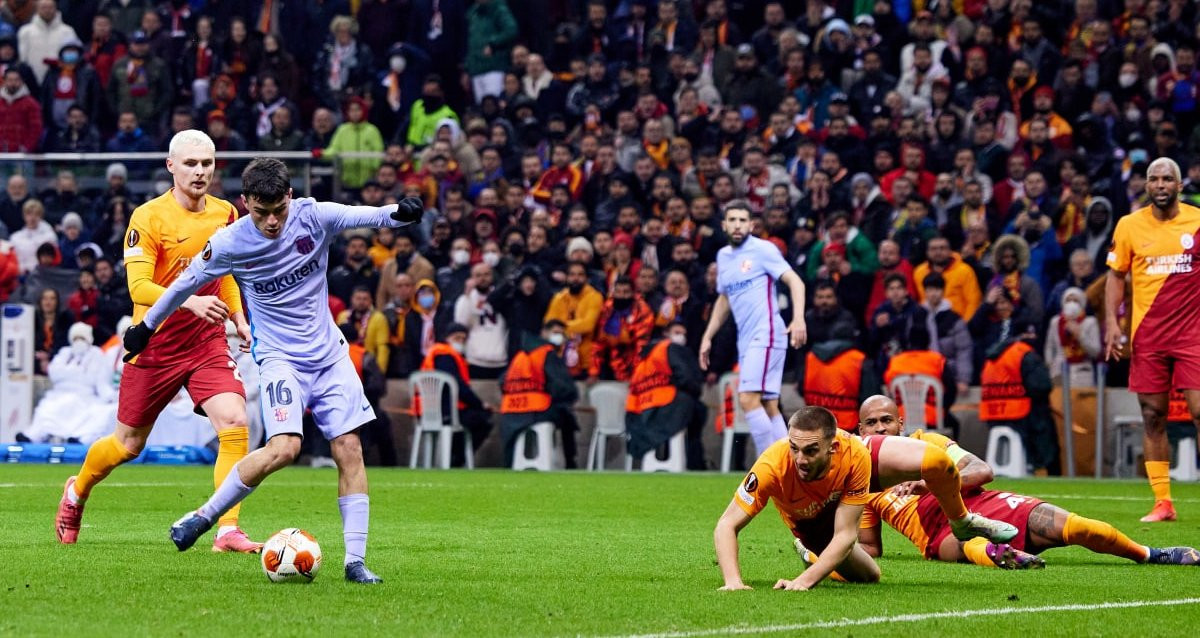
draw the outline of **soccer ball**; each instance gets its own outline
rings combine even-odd
[[[311,582],[320,568],[322,556],[320,547],[314,537],[306,531],[296,528],[288,528],[275,533],[265,542],[261,550],[261,561],[264,572],[272,582]]]

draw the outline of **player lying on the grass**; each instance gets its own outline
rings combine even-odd
[[[118,466],[138,457],[159,415],[184,386],[198,411],[209,418],[220,444],[214,467],[214,488],[223,482],[234,465],[247,454],[249,444],[244,387],[226,343],[224,321],[231,318],[244,341],[251,338],[236,284],[229,276],[195,289],[195,295],[181,302],[186,311],[174,314],[163,322],[156,343],[123,368],[119,390],[117,423],[112,434],[93,442],[77,475],[68,477],[57,512],[55,528],[59,542],[70,545],[77,541],[85,504],[92,490]],[[208,194],[215,165],[215,143],[202,131],[186,130],[172,136],[165,165],[173,178],[173,187],[134,210],[125,236],[124,261],[128,272],[129,290],[135,306],[134,319],[140,319],[217,230],[231,223],[238,217],[233,204]],[[238,527],[238,508],[233,508],[221,516],[213,551],[257,552],[262,544],[251,541]]]
[[[880,572],[869,555],[856,545],[860,521],[872,484],[894,485],[903,481],[923,479],[946,513],[957,537],[965,540],[980,535],[1001,543],[1015,536],[1017,528],[967,511],[962,499],[960,478],[955,464],[943,449],[916,440],[894,437],[879,449],[877,464],[861,440],[838,429],[834,414],[821,407],[808,406],[791,415],[786,438],[771,445],[757,460],[714,529],[714,544],[724,580],[723,590],[750,589],[742,581],[738,559],[737,535],[765,506],[772,499],[785,524],[802,543],[825,552],[823,557],[794,579],[776,581],[776,589],[808,590],[836,570],[848,581],[877,582]],[[877,476],[872,476],[873,464],[878,468]]]
[[[327,309],[328,245],[341,230],[362,227],[398,226],[420,221],[424,208],[419,200],[408,197],[397,206],[355,207],[305,198],[293,200],[287,167],[276,159],[257,159],[243,171],[243,200],[250,214],[217,233],[140,322],[125,332],[125,348],[134,355],[146,348],[154,331],[197,287],[230,272],[243,288],[250,311],[253,337],[252,353],[260,368],[260,389],[269,406],[263,405],[268,443],[241,460],[204,506],[178,520],[171,528],[171,538],[182,552],[191,546],[220,516],[250,494],[268,475],[293,463],[300,450],[303,414],[309,408],[329,444],[339,471],[338,488],[346,550],[345,579],[361,583],[382,582],[364,564],[369,512],[366,475],[357,428],[376,419],[347,351],[347,345]]]
[[[868,554],[878,557],[882,552],[881,521],[886,522],[910,540],[927,559],[954,562],[968,561],[982,566],[1015,569],[1042,567],[1044,562],[1034,555],[1051,548],[1073,545],[1143,563],[1200,565],[1200,553],[1189,547],[1154,548],[1136,543],[1108,523],[1083,517],[1036,498],[1015,493],[980,489],[981,485],[991,480],[992,472],[987,464],[946,437],[933,433],[918,431],[909,436],[943,446],[958,462],[968,494],[964,500],[973,511],[1015,525],[1021,532],[1008,543],[997,544],[978,539],[962,542],[951,536],[946,520],[922,483],[903,484],[873,495],[866,505],[859,534],[859,543]],[[864,402],[860,412],[859,433],[872,440],[903,435],[904,427],[896,405],[889,397],[877,395]],[[814,558],[798,546],[807,563]]]

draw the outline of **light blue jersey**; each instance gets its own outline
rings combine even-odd
[[[737,327],[739,353],[744,355],[750,347],[769,348],[785,348],[788,343],[788,336],[778,308],[776,297],[776,286],[779,279],[790,267],[776,246],[769,242],[749,235],[740,247],[725,246],[717,254],[717,291],[726,295]]]
[[[302,372],[326,369],[347,355],[347,346],[329,311],[327,276],[329,244],[342,230],[361,227],[402,226],[390,217],[396,206],[377,207],[351,206],[302,198],[291,201],[287,220],[279,237],[271,240],[262,235],[248,215],[213,235],[203,252],[193,260],[148,312],[143,320],[147,327],[155,328],[206,282],[231,273],[239,285],[248,309],[253,338],[252,355],[259,365],[281,359]]]

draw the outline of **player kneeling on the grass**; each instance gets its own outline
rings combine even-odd
[[[133,356],[146,348],[156,327],[202,284],[229,273],[242,286],[253,322],[252,352],[259,366],[268,444],[240,460],[206,504],[171,526],[171,538],[181,551],[190,547],[213,523],[216,518],[248,496],[268,475],[294,462],[300,451],[303,412],[310,409],[324,436],[328,439],[339,471],[338,484],[346,550],[345,573],[347,580],[364,584],[382,581],[363,565],[369,514],[366,474],[357,429],[376,418],[347,352],[347,345],[327,309],[328,244],[343,230],[360,227],[398,226],[420,221],[423,207],[419,201],[408,197],[397,206],[354,207],[305,199],[292,200],[287,166],[275,159],[257,159],[243,171],[243,200],[250,214],[217,233],[138,324],[126,331],[124,345]]]
[[[724,582],[723,590],[751,589],[742,580],[738,558],[737,533],[773,499],[785,523],[802,542],[822,553],[820,559],[794,579],[780,579],[775,584],[776,589],[809,590],[836,570],[847,580],[855,582],[878,582],[880,575],[879,567],[856,543],[858,526],[869,491],[871,463],[869,454],[862,442],[840,430],[832,413],[821,407],[804,407],[793,414],[788,424],[787,436],[771,445],[760,456],[737,490],[714,530],[714,543]]]
[[[984,462],[942,435],[918,431],[910,436],[945,448],[960,470],[966,503],[972,510],[1016,526],[1020,533],[1007,543],[994,543],[978,538],[963,543],[952,536],[946,520],[923,482],[901,484],[872,496],[866,505],[859,534],[859,544],[872,556],[882,555],[881,521],[887,523],[910,540],[927,559],[954,562],[968,562],[987,567],[1022,569],[1042,567],[1045,563],[1035,555],[1050,548],[1076,544],[1098,553],[1104,553],[1146,563],[1200,565],[1200,554],[1190,547],[1153,548],[1136,543],[1107,523],[1083,517],[1029,496],[979,488],[993,478],[992,469]],[[893,437],[903,434],[903,422],[895,403],[885,396],[877,395],[863,402],[859,433],[868,437],[868,448],[878,436]],[[801,547],[796,547],[808,563],[816,559]]]

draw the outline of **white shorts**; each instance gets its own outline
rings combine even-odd
[[[326,439],[330,440],[352,431],[377,417],[365,396],[359,376],[348,356],[327,368],[313,372],[298,371],[289,362],[277,359],[268,360],[260,368],[260,406],[267,439],[279,434],[292,434],[303,435],[303,417],[306,410],[311,410],[316,424]]]
[[[749,346],[739,353],[739,377],[738,392],[752,392],[761,393],[764,400],[778,399],[780,395],[786,350],[782,348],[770,348],[759,346]]]

